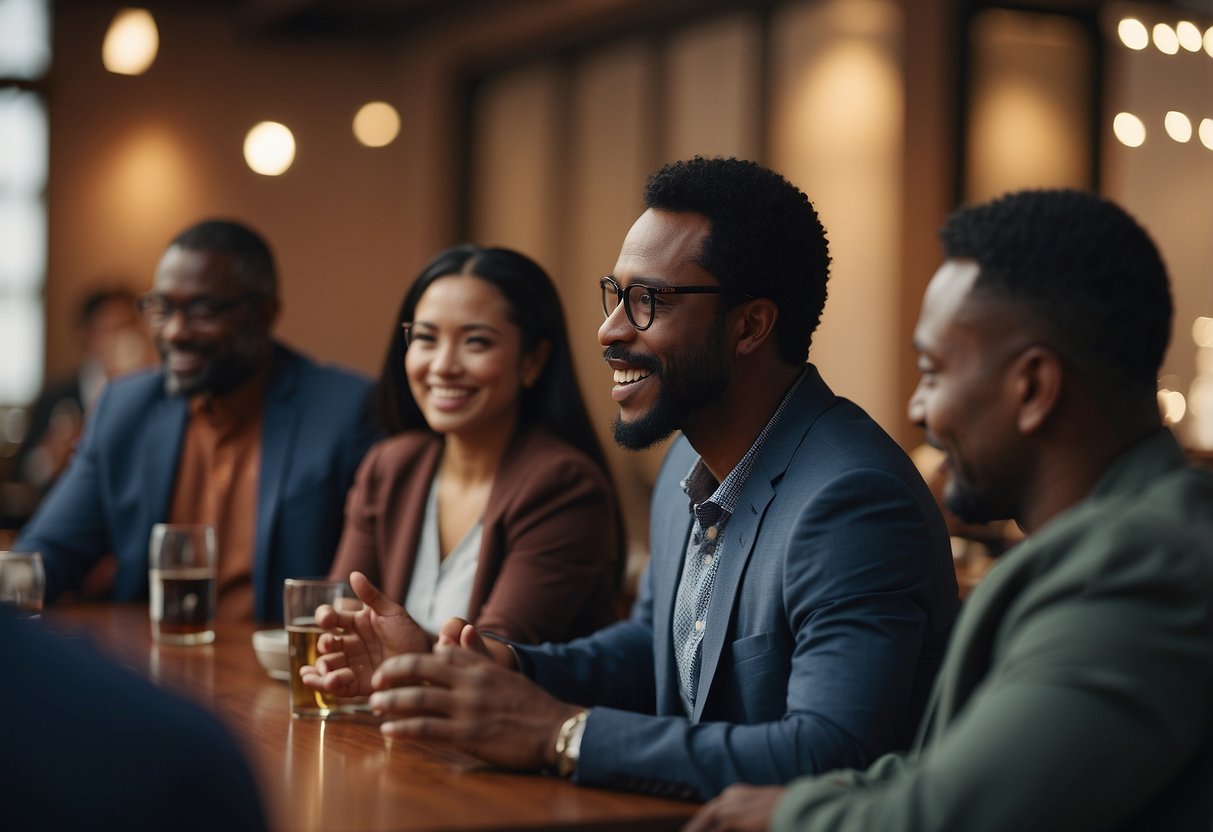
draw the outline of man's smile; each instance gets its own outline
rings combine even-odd
[[[649,371],[637,368],[631,368],[627,369],[615,369],[613,377],[616,384],[629,384],[634,383],[648,377],[651,373]]]

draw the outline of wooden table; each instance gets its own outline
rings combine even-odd
[[[43,619],[56,630],[83,632],[118,661],[209,708],[228,725],[249,756],[260,784],[273,828],[281,830],[463,830],[573,829],[582,830],[666,830],[679,828],[697,808],[694,804],[576,786],[560,778],[497,771],[451,748],[398,740],[388,749],[371,714],[334,720],[291,719],[287,683],[270,678],[258,664],[251,643],[252,624],[220,624],[213,645],[186,647],[152,643],[146,605],[65,605],[47,610]]]

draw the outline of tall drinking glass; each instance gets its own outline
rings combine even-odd
[[[45,590],[45,573],[41,554],[36,552],[0,551],[0,603],[15,607],[20,618],[34,618],[39,616],[43,605]]]
[[[284,583],[284,614],[290,661],[291,707],[293,717],[322,718],[345,710],[336,698],[324,692],[305,686],[300,679],[299,670],[303,665],[314,665],[319,656],[318,639],[323,631],[315,624],[315,611],[318,606],[326,604],[342,609],[358,609],[361,605],[347,582],[301,579],[286,579]]]
[[[217,548],[215,528],[211,525],[175,524],[156,524],[152,530],[149,547],[150,616],[154,638],[160,643],[191,645],[212,643],[215,637],[214,624],[216,601],[216,576]]]

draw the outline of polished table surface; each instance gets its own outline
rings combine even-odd
[[[252,623],[220,623],[213,645],[186,647],[154,644],[151,638],[146,605],[67,605],[46,610],[45,623],[60,631],[83,633],[121,663],[210,709],[230,728],[252,762],[274,830],[428,830],[598,829],[663,830],[679,828],[696,809],[694,804],[577,786],[557,777],[511,773],[494,769],[451,748],[396,740],[389,750],[378,730],[378,720],[369,714],[332,720],[292,719],[287,683],[270,678],[259,665],[251,644]]]

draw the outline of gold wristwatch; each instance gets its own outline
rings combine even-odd
[[[576,770],[579,760],[581,743],[589,711],[584,710],[565,720],[560,729],[555,744],[555,749],[557,760],[557,773],[563,777],[571,777]]]

